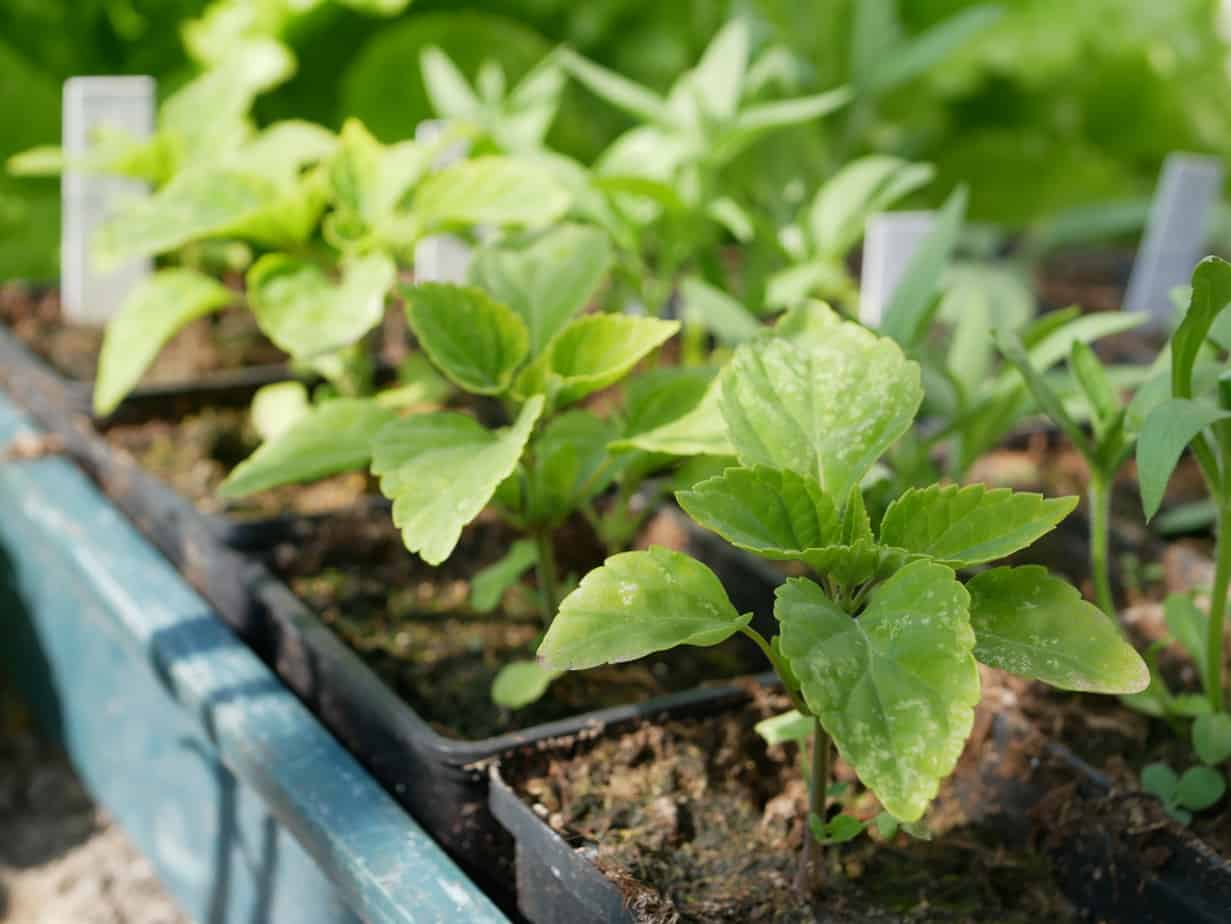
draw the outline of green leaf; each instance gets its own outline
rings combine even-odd
[[[739,302],[727,294],[696,277],[687,277],[681,282],[682,314],[686,323],[712,332],[719,343],[730,346],[745,342],[764,330],[753,314]]]
[[[531,449],[534,465],[530,467],[525,484],[529,496],[525,503],[525,515],[528,523],[555,525],[607,487],[615,473],[608,463],[607,445],[614,435],[614,424],[583,410],[573,410],[553,419],[532,442]]]
[[[678,420],[698,406],[713,385],[717,370],[709,367],[690,367],[668,366],[646,370],[630,378],[624,387],[623,432],[628,437],[648,432]]]
[[[481,108],[481,104],[463,75],[449,57],[438,47],[432,45],[422,49],[419,59],[424,88],[435,112],[443,118],[456,119],[470,116]]]
[[[614,261],[608,236],[595,228],[566,223],[537,238],[500,242],[480,249],[469,268],[471,281],[485,289],[497,300],[507,305],[523,319],[529,333],[530,357],[537,356],[566,324],[590,303]]]
[[[529,339],[525,323],[511,308],[494,300],[483,289],[436,283],[424,283],[400,288],[407,303],[407,318],[417,338],[436,366],[458,386],[472,393],[494,395],[504,393],[511,385],[515,372],[529,353]]]
[[[981,662],[1023,676],[1037,679],[1063,689],[1103,693],[1137,693],[1149,686],[1149,669],[1134,649],[1126,642],[1111,619],[1066,582],[1051,576],[1042,566],[1000,567],[980,573],[966,584],[971,597],[971,622],[977,639],[975,655]]]
[[[568,49],[562,49],[559,53],[562,66],[576,79],[596,95],[633,116],[644,121],[665,123],[669,120],[666,103],[655,93],[615,72],[597,65]]]
[[[822,256],[842,258],[863,236],[867,219],[873,214],[887,210],[895,202],[929,182],[935,173],[930,165],[916,164],[894,157],[883,155],[871,155],[849,163],[824,184],[816,195],[808,214],[809,226],[815,251]]]
[[[393,501],[393,518],[408,549],[433,566],[447,559],[460,539],[461,531],[487,505],[501,483],[515,470],[532,430],[543,409],[543,399],[535,397],[526,402],[513,426],[490,432],[465,414],[446,412],[415,415],[392,422],[378,433],[373,445],[372,472],[380,478],[381,491]]]
[[[892,50],[879,59],[865,86],[867,92],[881,94],[931,70],[974,36],[985,30],[997,21],[1005,10],[994,4],[984,4],[960,10],[909,40],[898,42]]]
[[[1211,767],[1199,765],[1188,769],[1179,779],[1175,792],[1175,802],[1181,806],[1192,811],[1201,811],[1212,806],[1222,798],[1226,791],[1226,781],[1222,773]]]
[[[830,822],[824,822],[816,813],[810,813],[809,818],[809,825],[812,836],[822,845],[837,845],[851,841],[865,830],[866,824],[853,816],[838,813]]]
[[[162,348],[177,331],[192,321],[231,303],[235,295],[229,289],[205,275],[186,269],[168,269],[155,272],[132,290],[116,315],[107,326],[101,349],[93,397],[94,412],[99,415],[109,414],[137,383]]]
[[[880,326],[882,332],[907,348],[914,346],[922,339],[932,314],[938,305],[938,295],[943,274],[951,259],[965,218],[968,196],[965,186],[959,186],[948,198],[937,214],[934,227],[915,252],[884,309]]]
[[[874,590],[858,620],[837,607],[816,584],[804,579],[791,579],[776,590],[775,614],[781,625],[782,649],[800,683],[804,699],[836,743],[841,754],[891,814],[904,821],[918,820],[937,791],[940,780],[953,770],[973,723],[973,708],[980,696],[978,671],[971,652],[976,640],[969,624],[968,596],[949,568],[932,562],[918,561],[907,565]]]
[[[1231,758],[1231,716],[1223,712],[1198,716],[1193,723],[1192,738],[1195,752],[1203,763],[1212,766],[1224,763]]]
[[[1136,452],[1137,464],[1142,501],[1147,520],[1152,518],[1161,504],[1168,481],[1184,450],[1205,428],[1218,421],[1231,418],[1231,414],[1212,405],[1185,398],[1173,398],[1155,407],[1145,419],[1138,437]]]
[[[819,94],[751,105],[743,109],[732,122],[727,132],[720,139],[711,156],[719,163],[727,162],[767,132],[807,123],[823,117],[846,105],[853,98],[849,88],[839,87]]]
[[[721,378],[715,378],[696,406],[679,417],[612,443],[612,450],[639,449],[645,451],[680,456],[704,455],[721,456],[734,456],[735,452],[728,435],[726,424],[720,408],[721,390]]]
[[[842,510],[841,525],[841,541],[846,544],[872,544],[874,540],[870,517],[867,511],[860,486],[856,485],[851,488],[846,504]]]
[[[767,745],[773,747],[784,743],[804,741],[812,735],[814,721],[813,717],[802,714],[798,711],[793,709],[779,715],[760,721],[754,726],[754,730],[764,739]]]
[[[515,585],[526,571],[536,564],[538,556],[534,540],[522,539],[513,543],[501,559],[475,573],[470,582],[470,605],[476,612],[489,613],[497,607],[506,590]]]
[[[10,175],[20,177],[44,177],[59,176],[65,169],[66,159],[63,149],[55,145],[40,145],[10,156],[4,165]]]
[[[912,488],[900,495],[887,509],[880,528],[880,541],[884,544],[917,552],[956,568],[992,561],[1027,547],[1052,529],[1077,506],[1078,497],[1046,499],[1040,494],[1015,492],[1008,488],[988,489],[979,483],[965,487],[935,485],[924,489]]]
[[[560,676],[561,672],[549,670],[536,661],[521,660],[512,662],[503,666],[494,678],[491,689],[491,698],[495,704],[511,709],[519,709],[538,701],[545,693],[552,682]]]
[[[1086,434],[1065,409],[1063,400],[1055,393],[1042,374],[1041,370],[1034,365],[1015,334],[1005,331],[999,331],[994,336],[999,351],[1018,371],[1041,409],[1055,425],[1059,427],[1088,461],[1094,461],[1095,450]],[[1074,345],[1080,342],[1075,340]]]
[[[374,253],[342,264],[342,280],[336,285],[316,263],[284,254],[268,254],[259,259],[247,273],[248,298],[255,318],[262,331],[278,346],[296,359],[309,359],[340,350],[357,342],[380,322],[383,316],[385,296],[394,280],[395,268],[391,259],[382,253]]]
[[[262,387],[253,394],[249,415],[252,425],[263,441],[275,440],[312,411],[312,406],[306,386],[300,381],[275,382]]]
[[[676,496],[683,509],[700,525],[718,534],[737,547],[772,559],[793,560],[802,558],[805,550],[836,544],[839,540],[839,517],[833,502],[815,482],[794,472],[758,466],[754,468],[729,468],[721,476],[704,481],[689,490],[678,492]]]
[[[372,455],[372,441],[379,431],[395,419],[394,413],[369,399],[334,399],[314,408],[277,437],[267,441],[233,470],[219,488],[220,495],[227,498],[238,498],[286,484],[312,481],[335,473],[366,467]]]
[[[1092,348],[1082,341],[1074,341],[1071,348],[1069,365],[1087,400],[1097,430],[1101,431],[1106,423],[1118,413],[1121,404],[1120,399],[1105,369]]]
[[[414,215],[426,227],[445,225],[545,226],[561,218],[570,206],[571,196],[555,179],[547,167],[531,161],[500,156],[486,156],[460,162],[430,176],[419,187],[413,199]]]
[[[407,141],[389,146],[382,145],[358,120],[351,118],[344,123],[340,136],[337,153],[330,166],[329,175],[334,198],[343,209],[362,220],[369,228],[377,229],[389,222],[398,203],[411,187],[418,183],[430,168],[435,153],[434,146]]]
[[[724,641],[751,621],[751,614],[740,616],[730,602],[719,580],[706,566],[684,554],[654,546],[650,550],[622,553],[608,558],[603,566],[590,572],[575,591],[564,600],[539,649],[539,658],[552,668],[583,669],[606,663],[629,661],[681,645],[710,646]]]
[[[1164,600],[1164,614],[1167,627],[1170,632],[1196,665],[1204,684],[1207,671],[1205,657],[1207,617],[1196,605],[1190,595],[1182,593],[1172,593]]]
[[[712,39],[702,57],[689,76],[692,86],[698,93],[698,103],[706,113],[719,120],[731,119],[738,107],[748,64],[750,36],[747,24],[743,19],[736,18],[729,21]]]
[[[833,326],[824,340],[802,346],[778,338],[742,345],[722,374],[721,410],[732,442],[742,463],[788,469],[816,480],[831,497],[844,498],[885,451],[910,427],[923,396],[919,367],[906,359],[896,344],[852,323]]]
[[[917,556],[905,550],[879,545],[867,540],[860,540],[850,543],[806,550],[801,558],[815,573],[829,578],[846,587],[856,587],[867,582],[883,580],[902,568],[905,564]]]
[[[557,405],[566,405],[617,382],[639,362],[677,332],[679,322],[611,314],[592,314],[575,319],[566,326],[536,361],[524,370],[517,383],[517,390],[522,394],[552,392]]]
[[[1171,366],[1172,396],[1181,399],[1193,397],[1193,369],[1198,355],[1215,321],[1231,300],[1231,264],[1212,255],[1200,261],[1194,271],[1192,279],[1192,296],[1189,309],[1171,339],[1172,362]]]
[[[1168,803],[1174,800],[1179,785],[1179,778],[1172,768],[1163,763],[1153,763],[1143,768],[1140,778],[1142,787],[1145,791]]]

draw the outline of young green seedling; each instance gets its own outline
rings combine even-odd
[[[955,570],[992,562],[1032,543],[1071,511],[1077,500],[940,484],[906,491],[891,504],[876,530],[866,512],[860,483],[879,458],[911,426],[923,398],[920,370],[895,343],[841,318],[823,305],[789,312],[775,331],[741,347],[719,376],[721,416],[740,465],[676,495],[689,516],[741,549],[772,559],[796,561],[809,567],[816,578],[792,578],[779,587],[774,611],[779,633],[768,639],[732,606],[715,574],[689,556],[663,548],[613,555],[566,598],[538,653],[549,670],[580,669],[639,657],[679,645],[714,645],[740,632],[762,649],[799,714],[809,720],[813,738],[810,814],[823,821],[832,757],[830,741],[892,816],[907,822],[918,820],[961,754],[979,697],[978,661],[1068,689],[1118,693],[1141,690],[1149,680],[1146,666],[1103,613],[1039,566],[990,568],[963,582]],[[820,871],[816,838],[805,838],[800,884],[811,890]],[[829,840],[849,833],[822,829]]]

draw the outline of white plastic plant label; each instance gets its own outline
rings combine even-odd
[[[455,235],[441,234],[427,237],[416,244],[414,256],[414,277],[417,282],[463,283],[466,278],[471,258],[471,250],[467,243]],[[429,142],[437,138],[444,129],[445,123],[437,119],[418,123],[415,137],[418,142]],[[465,142],[460,142],[447,151],[435,164],[438,169],[462,159],[466,153]]]
[[[868,221],[863,247],[859,315],[861,321],[870,328],[879,326],[885,306],[890,300],[918,247],[934,228],[935,214],[929,211],[904,211],[883,213],[871,216]]]
[[[1124,302],[1125,310],[1145,312],[1150,316],[1152,325],[1165,328],[1174,309],[1171,294],[1176,287],[1187,285],[1196,264],[1204,254],[1208,215],[1213,204],[1217,202],[1223,179],[1223,165],[1219,158],[1174,152],[1167,157],[1151,207],[1142,241],[1133,266]]]
[[[62,179],[61,286],[62,309],[66,318],[77,323],[103,325],[116,314],[130,291],[152,271],[152,260],[137,259],[105,272],[96,270],[90,255],[90,242],[96,229],[124,202],[149,194],[146,185],[138,181],[66,170]],[[75,77],[65,81],[63,93],[62,146],[69,163],[87,154],[97,131],[105,125],[137,138],[148,138],[154,130],[155,100],[155,80],[149,76]]]

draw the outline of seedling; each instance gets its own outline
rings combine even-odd
[[[740,632],[764,652],[799,715],[808,720],[813,737],[809,815],[824,821],[833,745],[890,814],[904,822],[917,822],[961,753],[979,696],[977,661],[1068,689],[1113,693],[1139,691],[1148,683],[1147,667],[1106,616],[1066,583],[1036,566],[990,568],[963,583],[954,570],[989,563],[1031,544],[1070,512],[1077,501],[968,485],[908,489],[891,504],[874,531],[859,484],[890,446],[911,426],[923,397],[920,369],[894,342],[840,318],[825,306],[813,305],[787,314],[774,332],[742,346],[720,374],[719,408],[739,465],[676,495],[689,516],[748,553],[806,564],[815,578],[790,578],[776,592],[777,635],[767,639],[753,624],[753,613],[738,614],[712,571],[685,554],[662,548],[618,554],[587,576],[564,601],[538,652],[548,670],[579,669],[637,658],[682,644],[712,646]],[[819,842],[806,837],[799,884],[810,892],[820,879]],[[842,838],[850,825],[821,829],[826,841]]]
[[[1180,776],[1166,763],[1153,763],[1144,768],[1141,775],[1142,789],[1162,800],[1165,813],[1185,826],[1191,822],[1193,813],[1208,809],[1220,800],[1226,791],[1226,781],[1221,773],[1209,766],[1199,765],[1189,768]]]

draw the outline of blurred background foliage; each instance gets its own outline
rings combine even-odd
[[[258,121],[300,116],[337,128],[345,116],[356,115],[386,142],[411,136],[417,121],[433,116],[418,69],[421,49],[438,45],[473,79],[484,59],[498,60],[512,83],[560,43],[659,91],[694,62],[730,15],[746,16],[761,47],[774,48],[775,80],[786,93],[814,92],[848,83],[877,89],[845,119],[791,131],[760,147],[746,167],[762,184],[780,184],[806,173],[811,187],[848,157],[875,150],[935,164],[939,175],[928,193],[939,200],[959,181],[971,186],[970,217],[1016,229],[1081,204],[1148,196],[1163,158],[1172,149],[1231,155],[1228,46],[1219,22],[1220,0],[1002,0],[993,4],[963,0],[553,0],[3,0],[0,7],[0,108],[3,119],[0,158],[37,144],[58,142],[60,85],[69,75],[152,73],[164,94],[238,43],[257,36],[275,36],[293,50],[299,65],[293,78],[257,102]],[[16,179],[0,174],[0,276],[50,277],[56,273],[57,183]],[[547,141],[562,152],[589,161],[632,122],[572,83]],[[900,55],[900,41],[916,39],[926,53],[929,36],[957,17],[965,39],[920,74],[898,82],[885,77]]]

